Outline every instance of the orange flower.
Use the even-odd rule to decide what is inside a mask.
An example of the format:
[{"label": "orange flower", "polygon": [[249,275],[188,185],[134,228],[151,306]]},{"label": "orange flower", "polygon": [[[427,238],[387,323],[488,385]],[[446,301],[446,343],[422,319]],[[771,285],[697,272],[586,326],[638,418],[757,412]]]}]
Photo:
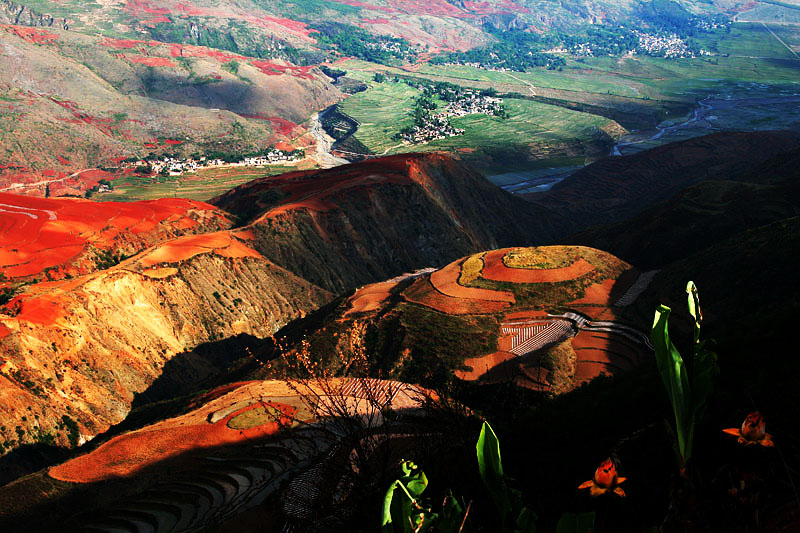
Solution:
[{"label": "orange flower", "polygon": [[767,447],[774,447],[771,435],[765,432],[765,418],[758,412],[749,413],[740,428],[734,428],[724,429],[723,432],[733,436],[738,437],[738,442],[746,445],[757,444]]},{"label": "orange flower", "polygon": [[594,478],[581,484],[578,488],[583,489],[589,488],[591,496],[594,497],[610,492],[625,498],[625,493],[619,485],[627,479],[623,477],[618,477],[615,463],[611,458],[607,458],[595,471]]}]

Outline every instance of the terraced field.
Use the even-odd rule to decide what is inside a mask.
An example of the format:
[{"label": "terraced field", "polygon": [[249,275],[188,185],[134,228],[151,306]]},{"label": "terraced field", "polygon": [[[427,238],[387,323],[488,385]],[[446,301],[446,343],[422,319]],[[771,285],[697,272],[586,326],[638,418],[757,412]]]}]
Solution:
[{"label": "terraced field", "polygon": [[[423,403],[429,392],[400,382],[363,379],[347,379],[316,382],[257,381],[231,384],[192,400],[193,408],[188,413],[114,437],[87,454],[50,469],[49,477],[75,484],[88,484],[123,476],[135,480],[120,494],[105,505],[79,515],[70,526],[79,531],[119,531],[158,532],[200,531],[226,522],[262,504],[290,480],[300,477],[313,465],[324,466],[330,453],[349,433],[341,420],[329,424],[329,417],[346,404],[350,416],[371,418],[374,430],[379,430],[384,422],[380,414],[389,406],[399,413],[424,412]],[[165,469],[171,473],[166,479],[156,473]],[[341,470],[333,475],[345,475]]]},{"label": "terraced field", "polygon": [[[652,278],[650,274],[641,276],[629,266],[607,254],[583,247],[539,247],[495,250],[457,261],[431,274],[429,280],[421,279],[402,293],[408,301],[450,314],[502,314],[496,352],[466,359],[455,375],[461,379],[486,383],[515,382],[519,385],[543,392],[563,392],[599,375],[625,371],[636,365],[652,352],[647,335],[620,320],[621,310],[635,300]],[[552,350],[557,344],[569,343],[569,350]]]}]

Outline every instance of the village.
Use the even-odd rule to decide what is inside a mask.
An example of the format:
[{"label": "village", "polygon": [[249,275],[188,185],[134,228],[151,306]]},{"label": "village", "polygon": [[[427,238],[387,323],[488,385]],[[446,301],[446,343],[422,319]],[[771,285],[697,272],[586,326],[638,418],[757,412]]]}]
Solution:
[{"label": "village", "polygon": [[305,156],[304,150],[285,151],[274,148],[270,148],[261,155],[247,156],[229,156],[224,159],[218,157],[214,158],[208,158],[204,156],[197,158],[177,158],[165,155],[162,159],[154,159],[148,158],[127,162],[126,167],[139,169],[149,169],[149,173],[158,174],[164,176],[178,176],[188,172],[195,172],[206,168],[229,167],[258,167],[296,162],[302,160]]},{"label": "village", "polygon": [[[483,114],[505,118],[508,116],[501,98],[484,94],[478,91],[470,90],[444,84],[433,87],[424,87],[423,96],[417,99],[415,108],[412,114],[415,119],[415,126],[403,128],[396,137],[411,144],[420,144],[435,140],[458,136],[465,133],[464,129],[454,127],[448,118],[452,117],[461,117],[474,114]],[[431,113],[437,107],[431,98],[434,94],[450,103],[439,113]]]}]

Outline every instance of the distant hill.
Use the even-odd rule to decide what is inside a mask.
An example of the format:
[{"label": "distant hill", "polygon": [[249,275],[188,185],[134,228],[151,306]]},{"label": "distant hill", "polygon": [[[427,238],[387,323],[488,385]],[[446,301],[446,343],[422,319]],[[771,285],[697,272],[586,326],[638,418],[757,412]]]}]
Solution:
[{"label": "distant hill", "polygon": [[[524,198],[561,215],[558,241],[576,231],[625,220],[641,214],[631,228],[642,236],[646,233],[644,226],[656,224],[665,227],[662,220],[646,210],[679,194],[684,195],[683,203],[689,205],[697,194],[684,192],[688,187],[709,181],[747,181],[749,175],[757,175],[759,183],[767,183],[772,175],[768,167],[760,167],[800,147],[800,134],[792,131],[766,131],[762,132],[722,132],[670,144],[625,157],[608,157],[585,167],[545,192],[524,194]],[[718,202],[724,202],[729,197],[716,187],[708,184],[703,186],[704,191],[716,195]],[[681,221],[678,232],[686,230],[686,224],[701,224],[700,218],[689,217]],[[607,235],[620,234],[620,241],[628,240],[628,235],[609,231]],[[718,204],[718,208],[725,212],[724,205]]]},{"label": "distant hill", "polygon": [[279,142],[303,146],[314,143],[306,128],[297,125],[316,111],[340,100],[342,96],[325,75],[313,67],[299,67],[285,61],[267,61],[199,46],[183,46],[147,40],[89,36],[59,29],[0,25],[0,114],[1,166],[0,190],[15,183],[40,182],[43,196],[46,182],[53,182],[54,193],[60,179],[82,169],[115,166],[126,157],[141,158],[148,154],[237,153],[257,152]]}]

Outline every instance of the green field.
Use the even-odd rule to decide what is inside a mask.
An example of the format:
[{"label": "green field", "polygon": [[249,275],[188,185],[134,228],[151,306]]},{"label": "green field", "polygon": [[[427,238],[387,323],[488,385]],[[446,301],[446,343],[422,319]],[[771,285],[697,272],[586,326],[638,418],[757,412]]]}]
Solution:
[{"label": "green field", "polygon": [[146,177],[134,176],[121,178],[115,181],[113,192],[94,195],[92,199],[100,201],[124,201],[147,200],[169,197],[189,198],[195,200],[206,201],[243,183],[266,176],[279,174],[295,170],[296,167],[275,165],[266,167],[236,167],[204,169],[196,173],[187,173],[181,176],[162,176]]},{"label": "green field", "polygon": [[[409,111],[413,106],[413,100],[422,93],[404,83],[387,82],[378,84],[371,82],[369,90],[349,97],[340,106],[341,110],[361,123],[354,136],[376,154],[386,154],[438,150],[463,151],[464,157],[486,167],[513,168],[521,160],[532,160],[548,156],[557,157],[569,154],[568,146],[579,146],[609,137],[600,129],[605,127],[612,131],[615,126],[611,120],[599,116],[523,99],[504,99],[509,118],[503,118],[479,114],[451,119],[454,126],[466,130],[464,135],[414,145],[401,142],[393,137],[401,128],[413,124]],[[441,110],[446,103],[438,101]],[[565,153],[551,153],[555,149]]]}]

